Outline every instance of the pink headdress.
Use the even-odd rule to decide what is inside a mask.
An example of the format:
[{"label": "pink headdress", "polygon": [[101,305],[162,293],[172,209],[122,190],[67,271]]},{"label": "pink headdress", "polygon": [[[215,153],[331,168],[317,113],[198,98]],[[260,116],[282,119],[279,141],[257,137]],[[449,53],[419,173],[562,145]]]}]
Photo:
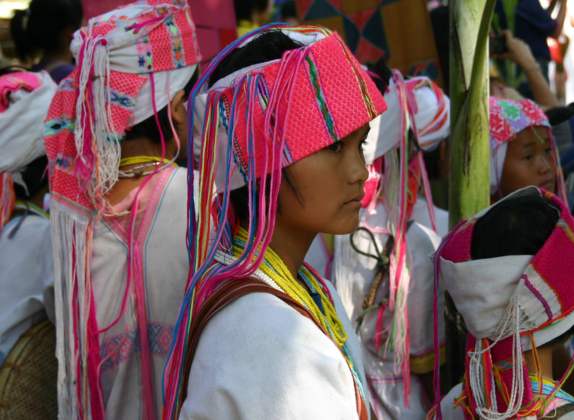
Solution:
[{"label": "pink headdress", "polygon": [[56,90],[56,86],[47,73],[15,72],[0,77],[0,231],[11,215],[15,201],[13,181],[22,182],[18,177],[19,172],[36,159],[45,154],[42,138],[43,128],[43,121],[47,112],[52,98]]},{"label": "pink headdress", "polygon": [[530,127],[543,127],[547,129],[549,139],[557,167],[557,191],[562,200],[566,201],[566,193],[557,150],[549,121],[542,109],[529,99],[516,100],[512,99],[504,99],[491,96],[489,100],[490,130],[491,163],[490,168],[490,178],[491,194],[496,193],[500,187],[508,144],[521,132]]},{"label": "pink headdress", "polygon": [[[528,187],[512,194],[453,230],[445,240],[435,258],[438,269],[438,278],[442,280],[467,325],[469,347],[467,353],[464,392],[471,412],[486,418],[513,418],[530,410],[539,411],[533,405],[533,393],[524,363],[522,352],[549,342],[564,333],[574,325],[574,297],[570,272],[574,269],[574,219],[563,202],[550,192],[544,192],[534,187]],[[471,260],[471,245],[476,222],[494,207],[513,197],[540,194],[560,211],[560,217],[551,234],[535,256],[515,255],[477,260]]]},{"label": "pink headdress", "polygon": [[[53,243],[55,254],[57,326],[59,333],[57,351],[60,360],[59,379],[59,408],[61,417],[101,419],[105,417],[100,377],[99,334],[117,322],[123,315],[127,302],[133,301],[137,308],[141,358],[142,410],[151,418],[155,415],[145,298],[141,258],[136,250],[134,228],[137,205],[132,206],[130,236],[128,240],[127,286],[117,291],[125,296],[116,321],[108,326],[98,325],[91,275],[91,248],[94,225],[108,207],[105,195],[118,179],[122,140],[128,128],[154,115],[159,126],[158,111],[168,106],[170,100],[190,82],[200,59],[194,25],[186,0],[145,0],[119,8],[89,20],[88,24],[75,33],[71,48],[78,66],[60,85],[45,123],[45,145],[50,164],[50,179],[52,198]],[[138,191],[151,179],[147,177]],[[160,128],[164,152],[165,142]]]},{"label": "pink headdress", "polygon": [[[371,80],[337,34],[318,27],[291,27],[271,25],[247,35],[224,49],[214,60],[196,87],[190,101],[202,122],[202,137],[193,139],[199,168],[199,199],[194,203],[193,179],[190,179],[188,244],[191,264],[190,280],[176,331],[176,341],[166,369],[165,388],[167,414],[163,418],[176,418],[186,377],[185,349],[191,319],[201,306],[204,300],[221,281],[246,277],[255,272],[261,263],[274,231],[278,194],[283,168],[316,152],[344,138],[369,122],[385,110],[385,101]],[[213,71],[230,52],[266,32],[279,30],[303,46],[284,53],[281,59],[259,64],[242,69],[220,80],[208,90],[197,95]],[[248,235],[243,254],[231,265],[213,266],[216,252],[229,252],[235,225],[229,206],[230,191],[245,185],[249,188],[249,218]],[[188,163],[194,162],[193,156],[189,156]]]}]

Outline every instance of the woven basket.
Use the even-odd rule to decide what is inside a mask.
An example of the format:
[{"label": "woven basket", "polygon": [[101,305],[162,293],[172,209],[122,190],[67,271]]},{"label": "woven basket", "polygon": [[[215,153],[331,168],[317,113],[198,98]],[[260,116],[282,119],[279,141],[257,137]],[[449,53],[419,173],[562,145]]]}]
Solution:
[{"label": "woven basket", "polygon": [[4,363],[0,368],[0,420],[24,420],[57,419],[57,361],[55,357],[55,327],[48,321],[43,321],[29,329],[26,333],[22,335],[8,355]]}]

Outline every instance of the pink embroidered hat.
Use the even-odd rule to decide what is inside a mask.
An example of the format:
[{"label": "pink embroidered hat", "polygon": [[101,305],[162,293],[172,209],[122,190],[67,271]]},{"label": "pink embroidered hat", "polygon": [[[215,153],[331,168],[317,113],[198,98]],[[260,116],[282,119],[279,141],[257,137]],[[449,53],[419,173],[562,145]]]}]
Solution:
[{"label": "pink embroidered hat", "polygon": [[[574,297],[571,273],[574,269],[574,219],[565,205],[556,195],[528,186],[509,195],[491,207],[455,228],[443,242],[436,256],[439,277],[464,319],[468,332],[468,344],[464,393],[468,397],[472,411],[490,418],[511,418],[529,406],[533,399],[522,352],[545,344],[565,333],[574,325]],[[476,223],[490,211],[506,201],[529,196],[541,196],[556,212],[558,221],[550,235],[535,255],[513,255],[471,260],[471,249]],[[496,402],[491,397],[497,384],[498,388]],[[506,389],[509,394],[503,397],[501,389]]]},{"label": "pink embroidered hat", "polygon": [[56,90],[56,86],[47,73],[15,72],[0,76],[0,231],[11,215],[15,201],[13,182],[24,183],[19,173],[29,164],[36,159],[45,154],[42,138],[43,122],[53,96]]},{"label": "pink embroidered hat", "polygon": [[165,107],[177,92],[183,89],[191,79],[200,60],[194,25],[187,2],[183,0],[146,0],[116,9],[106,14],[90,19],[87,25],[75,33],[71,47],[78,66],[60,85],[47,117],[45,138],[47,154],[51,162],[51,187],[54,198],[77,203],[84,207],[101,207],[102,196],[117,182],[121,154],[120,143],[128,128],[146,119]]},{"label": "pink embroidered hat", "polygon": [[[505,161],[508,144],[511,141],[522,131],[530,127],[544,127],[547,131],[551,146],[553,150],[555,161],[559,162],[556,146],[549,121],[542,109],[529,99],[513,100],[515,99],[504,99],[491,96],[489,100],[490,130],[491,164],[490,169],[491,175],[490,177],[491,193],[495,193],[499,189]],[[559,165],[557,163],[557,184],[558,192],[562,199],[565,200],[566,194],[563,179]]]},{"label": "pink embroidered hat", "polygon": [[[199,179],[198,195],[194,189],[193,171],[189,170],[188,243],[191,270],[189,283],[176,330],[176,340],[166,371],[166,395],[172,400],[166,402],[170,418],[176,418],[186,373],[184,360],[190,320],[201,306],[205,298],[221,281],[249,276],[257,270],[274,232],[277,203],[283,168],[345,138],[385,111],[385,101],[368,75],[338,35],[324,28],[307,26],[269,25],[251,33],[231,44],[216,56],[196,86],[189,101],[195,120],[189,125],[194,127],[193,146],[188,152],[188,165],[198,161]],[[270,32],[280,32],[295,46],[277,59],[242,68],[219,80],[209,89],[206,85],[214,71],[231,52]],[[236,223],[230,200],[231,191],[245,185],[249,194],[248,236],[244,253],[233,264],[211,271],[217,252],[229,251]]]}]

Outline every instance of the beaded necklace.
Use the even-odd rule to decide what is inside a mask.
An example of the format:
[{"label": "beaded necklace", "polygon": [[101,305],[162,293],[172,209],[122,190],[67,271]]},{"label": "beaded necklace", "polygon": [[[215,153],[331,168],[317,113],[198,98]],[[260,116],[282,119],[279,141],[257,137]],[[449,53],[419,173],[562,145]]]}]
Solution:
[{"label": "beaded necklace", "polygon": [[[161,165],[167,166],[173,162],[168,159],[162,158],[155,156],[145,156],[137,156],[122,158],[120,162],[119,178],[137,178],[149,175],[157,171]],[[127,165],[129,168],[123,170]]]},{"label": "beaded necklace", "polygon": [[[356,365],[348,347],[348,336],[340,320],[332,300],[325,291],[326,286],[322,285],[316,273],[304,264],[298,272],[299,280],[294,277],[278,254],[268,246],[262,262],[258,269],[267,276],[285,293],[295,301],[305,307],[313,318],[329,336],[342,353],[349,366],[355,382],[364,401],[367,401],[361,377],[356,370]],[[238,257],[243,253],[247,238],[247,230],[239,228],[233,238],[232,252],[234,257]]]}]

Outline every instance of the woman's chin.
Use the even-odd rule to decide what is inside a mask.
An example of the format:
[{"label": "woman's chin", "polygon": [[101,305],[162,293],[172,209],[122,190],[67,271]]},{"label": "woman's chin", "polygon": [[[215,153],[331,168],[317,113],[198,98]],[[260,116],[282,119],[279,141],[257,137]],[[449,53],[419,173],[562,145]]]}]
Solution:
[{"label": "woman's chin", "polygon": [[350,234],[354,232],[359,226],[359,220],[360,222],[359,213],[357,211],[356,215],[346,218],[346,220],[339,220],[336,226],[334,226],[328,233],[336,235],[341,235]]}]

